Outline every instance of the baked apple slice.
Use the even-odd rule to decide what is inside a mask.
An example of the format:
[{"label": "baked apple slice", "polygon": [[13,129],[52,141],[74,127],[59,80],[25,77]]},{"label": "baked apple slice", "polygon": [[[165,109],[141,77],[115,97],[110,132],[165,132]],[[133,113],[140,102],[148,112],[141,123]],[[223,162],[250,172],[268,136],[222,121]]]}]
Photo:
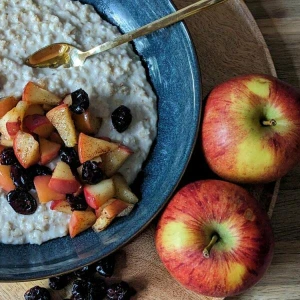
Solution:
[{"label": "baked apple slice", "polygon": [[105,229],[116,217],[121,215],[123,211],[128,210],[129,206],[131,211],[133,205],[121,200],[115,198],[111,198],[113,199],[108,200],[103,206],[96,210],[96,213],[97,219],[92,228],[93,228],[94,231],[99,232]]},{"label": "baked apple slice", "polygon": [[80,132],[82,132],[89,135],[93,135],[97,134],[101,126],[101,122],[102,122],[101,118],[97,117],[88,109],[87,111],[86,111],[81,114],[77,114],[73,113],[73,118],[76,129]]},{"label": "baked apple slice", "polygon": [[78,152],[79,158],[81,163],[83,163],[94,158],[99,156],[107,152],[115,150],[118,148],[118,144],[101,139],[92,137],[82,133],[79,134],[78,145]]},{"label": "baked apple slice", "polygon": [[101,167],[104,172],[106,176],[110,177],[114,174],[115,174],[128,158],[130,156],[134,153],[131,149],[126,146],[122,145],[119,145],[118,148],[112,151],[106,153],[101,156],[102,160]]},{"label": "baked apple slice", "polygon": [[37,104],[31,104],[33,105],[29,105],[25,113],[25,118],[28,115],[32,115],[36,114],[40,115],[44,115],[45,113],[41,105]]},{"label": "baked apple slice", "polygon": [[97,209],[101,206],[108,200],[114,197],[115,191],[114,183],[113,183],[112,179],[105,179],[94,185],[84,185],[84,194],[87,204],[91,207],[95,209]]},{"label": "baked apple slice", "polygon": [[61,212],[68,214],[72,214],[72,212],[70,204],[65,200],[53,200],[50,205],[50,209],[53,210]]},{"label": "baked apple slice", "polygon": [[31,114],[33,115],[28,115],[24,118],[23,123],[25,127],[30,131],[28,132],[34,133],[40,136],[41,137],[45,138],[49,137],[52,132],[54,131],[54,127],[47,117],[42,115],[36,114]]},{"label": "baked apple slice", "polygon": [[43,175],[39,176],[34,177],[34,183],[35,187],[38,197],[40,203],[46,203],[53,200],[64,200],[66,199],[66,195],[55,191],[48,186],[51,179],[51,175]]},{"label": "baked apple slice", "polygon": [[71,217],[69,223],[69,233],[71,238],[75,237],[75,236],[84,231],[88,229],[94,224],[96,220],[96,216],[94,212],[90,210],[82,211],[76,211],[76,210],[72,212]]},{"label": "baked apple slice", "polygon": [[22,131],[18,131],[14,139],[13,144],[14,154],[15,152],[16,157],[20,163],[24,168],[27,168],[37,163],[40,159],[39,143],[35,139],[31,134]]},{"label": "baked apple slice", "polygon": [[16,98],[12,96],[8,96],[10,97],[5,97],[0,99],[0,118],[1,118],[9,111],[16,106],[19,100]]},{"label": "baked apple slice", "polygon": [[0,188],[4,190],[5,192],[9,192],[15,189],[15,184],[14,186],[13,180],[12,180],[10,175],[11,167],[10,165],[0,165]]},{"label": "baked apple slice", "polygon": [[40,149],[40,163],[41,165],[45,165],[47,164],[57,157],[58,157],[59,151],[61,147],[61,145],[57,143],[53,142],[43,138],[41,138],[39,139]]},{"label": "baked apple slice", "polygon": [[58,106],[47,112],[46,116],[56,129],[67,147],[74,147],[77,143],[77,137],[75,128],[74,123],[71,116],[71,112],[70,112],[68,107],[66,104],[62,104]]},{"label": "baked apple slice", "polygon": [[77,180],[73,174],[69,165],[64,162],[60,161],[59,161],[56,166],[54,170],[48,186],[55,191],[62,194],[71,194],[76,193],[79,189],[81,185]]},{"label": "baked apple slice", "polygon": [[133,204],[137,203],[139,200],[137,196],[131,191],[131,189],[128,184],[123,175],[119,173],[116,173],[116,174],[112,176],[112,178],[115,188],[115,197],[126,202]]},{"label": "baked apple slice", "polygon": [[61,98],[57,97],[56,95],[45,89],[44,89],[37,84],[32,82],[28,82],[25,87],[23,91],[22,98],[22,100],[28,103],[29,104],[42,104],[57,105],[61,102]]}]

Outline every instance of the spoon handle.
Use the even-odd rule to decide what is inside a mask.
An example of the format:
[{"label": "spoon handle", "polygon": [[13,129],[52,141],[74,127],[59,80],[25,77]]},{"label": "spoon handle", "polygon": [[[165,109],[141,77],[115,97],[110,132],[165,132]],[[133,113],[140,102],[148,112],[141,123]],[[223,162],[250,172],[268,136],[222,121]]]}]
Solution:
[{"label": "spoon handle", "polygon": [[152,32],[170,25],[182,20],[185,18],[197,13],[202,10],[217,4],[227,1],[228,0],[200,0],[195,3],[188,6],[168,15],[148,24],[145,25],[135,30],[122,35],[111,41],[106,42],[87,51],[81,54],[86,58],[90,56],[110,49],[120,45],[131,41],[141,36],[147,35]]}]

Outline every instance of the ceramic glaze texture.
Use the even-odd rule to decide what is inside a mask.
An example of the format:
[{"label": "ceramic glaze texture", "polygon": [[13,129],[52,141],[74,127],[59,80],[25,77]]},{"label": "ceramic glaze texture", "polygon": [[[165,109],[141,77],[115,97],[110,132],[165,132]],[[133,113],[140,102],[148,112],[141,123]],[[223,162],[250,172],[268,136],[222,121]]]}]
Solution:
[{"label": "ceramic glaze texture", "polygon": [[[200,79],[196,57],[190,38],[183,24],[180,23],[140,38],[134,42],[135,49],[143,61],[148,72],[150,81],[158,98],[158,134],[150,155],[134,186],[135,191],[139,194],[141,201],[130,216],[116,221],[105,232],[95,233],[90,230],[74,239],[67,237],[50,241],[40,245],[0,245],[1,256],[0,265],[0,280],[21,280],[45,277],[75,269],[92,262],[110,253],[127,242],[148,224],[164,205],[174,190],[184,171],[193,148],[198,129],[200,110]],[[119,27],[121,31],[127,32],[174,11],[172,4],[166,0],[132,0],[128,1],[110,0],[81,1],[92,4],[102,17]]]}]

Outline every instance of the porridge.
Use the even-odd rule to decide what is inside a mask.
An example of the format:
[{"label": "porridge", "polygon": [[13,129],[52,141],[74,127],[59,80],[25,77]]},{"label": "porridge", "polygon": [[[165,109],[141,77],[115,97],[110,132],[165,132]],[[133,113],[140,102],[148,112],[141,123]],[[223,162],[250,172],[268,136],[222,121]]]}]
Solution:
[{"label": "porridge", "polygon": [[[133,152],[119,170],[129,184],[134,180],[149,152],[152,143],[156,135],[157,114],[156,109],[156,98],[150,85],[147,81],[145,71],[138,57],[133,51],[130,45],[124,45],[108,51],[87,60],[83,67],[66,69],[33,69],[23,64],[24,58],[46,45],[57,42],[69,43],[86,50],[113,38],[119,34],[117,28],[103,20],[99,16],[90,5],[83,5],[76,1],[64,0],[1,0],[0,8],[0,98],[11,96],[20,97],[26,84],[31,81],[36,83],[63,99],[64,96],[76,90],[82,89],[88,94],[90,101],[90,110],[103,120],[99,131],[96,136],[107,137],[129,147]],[[0,221],[2,225],[0,231],[0,242],[14,244],[30,243],[39,244],[48,240],[66,235],[68,231],[69,215],[50,209],[50,203],[39,204],[34,214],[28,215],[22,215],[15,212],[8,203],[4,190],[0,196]],[[114,129],[111,119],[112,112],[122,105],[128,107],[132,115],[132,121],[128,129],[120,133]]]}]

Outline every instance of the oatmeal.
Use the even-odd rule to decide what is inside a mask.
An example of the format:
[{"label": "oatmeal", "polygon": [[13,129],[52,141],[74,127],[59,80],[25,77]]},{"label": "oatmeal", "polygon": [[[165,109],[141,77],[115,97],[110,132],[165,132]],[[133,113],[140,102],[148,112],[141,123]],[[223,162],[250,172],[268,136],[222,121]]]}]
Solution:
[{"label": "oatmeal", "polygon": [[[117,28],[101,19],[91,6],[81,4],[77,1],[63,0],[1,0],[0,8],[0,97],[13,96],[20,97],[24,87],[29,81],[36,82],[62,98],[67,94],[78,89],[83,89],[88,93],[90,100],[90,109],[102,119],[102,124],[97,136],[108,137],[125,145],[135,152],[124,164],[120,170],[128,182],[132,183],[146,158],[156,134],[157,113],[156,108],[156,98],[150,85],[147,81],[145,71],[138,56],[134,53],[130,45],[123,45],[88,59],[83,67],[66,69],[33,69],[24,65],[23,62],[26,57],[46,45],[57,42],[69,43],[82,49],[87,50],[99,44],[112,39],[119,34]],[[4,192],[0,194],[0,218],[1,222],[0,237],[0,242],[13,244],[30,243],[39,244],[50,239],[67,235],[69,218],[65,214],[50,210],[49,204],[39,204],[37,211],[33,215],[23,216],[15,213],[8,204]],[[115,130],[111,121],[111,113],[122,104],[128,107],[132,115],[132,121],[128,129],[121,133]]]}]

